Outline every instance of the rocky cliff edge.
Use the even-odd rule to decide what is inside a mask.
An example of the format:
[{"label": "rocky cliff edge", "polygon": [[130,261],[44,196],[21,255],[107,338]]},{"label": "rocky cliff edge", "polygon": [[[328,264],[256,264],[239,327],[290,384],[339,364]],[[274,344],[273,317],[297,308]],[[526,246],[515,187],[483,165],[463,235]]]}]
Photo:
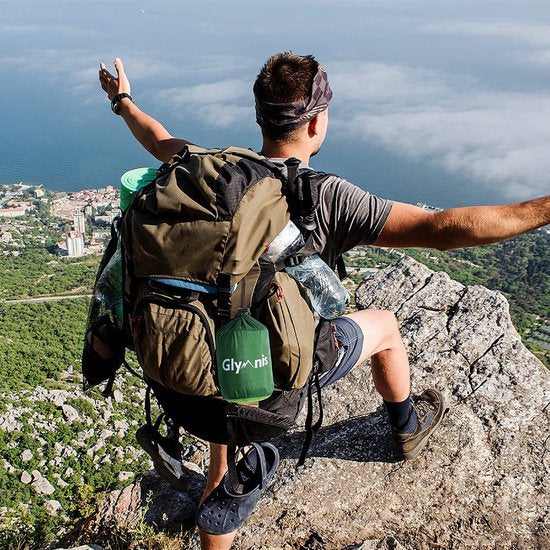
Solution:
[{"label": "rocky cliff edge", "polygon": [[[304,434],[301,429],[277,442],[283,458],[272,487],[235,539],[235,549],[410,549],[461,548],[535,549],[550,548],[548,497],[550,373],[523,345],[510,320],[507,302],[502,295],[479,286],[465,287],[441,272],[434,272],[406,256],[396,265],[383,270],[357,288],[357,307],[386,309],[396,313],[411,360],[413,392],[434,386],[444,391],[452,408],[418,459],[405,463],[397,461],[391,447],[389,429],[379,397],[372,386],[368,363],[357,368],[348,377],[322,393],[326,416],[323,427],[315,440],[304,468],[295,469]],[[197,483],[188,494],[175,492],[152,472],[125,489],[111,494],[86,533],[87,542],[100,542],[104,530],[133,528],[145,512],[145,520],[169,529],[190,528],[204,479],[197,473]],[[189,534],[187,546],[198,548],[196,535]]]}]

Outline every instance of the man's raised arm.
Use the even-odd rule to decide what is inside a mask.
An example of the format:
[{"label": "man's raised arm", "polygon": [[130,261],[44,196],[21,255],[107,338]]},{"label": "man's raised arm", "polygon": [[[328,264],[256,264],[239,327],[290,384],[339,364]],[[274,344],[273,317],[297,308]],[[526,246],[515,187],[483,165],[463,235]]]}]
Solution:
[{"label": "man's raised arm", "polygon": [[401,247],[422,247],[435,248],[440,250],[489,244],[513,237],[531,230],[550,224],[550,195],[524,202],[505,205],[487,206],[474,206],[449,209],[434,213],[405,203],[394,203],[382,232],[373,244],[378,246]]},{"label": "man's raised arm", "polygon": [[[118,106],[117,114],[121,115],[132,133],[142,146],[160,161],[165,162],[182,149],[189,141],[173,137],[159,122],[139,109],[130,97],[124,97],[117,102]],[[102,89],[106,92],[109,100],[120,94],[126,94],[130,96],[130,85],[121,60],[117,57],[114,62],[117,78],[108,72],[104,64],[100,63],[99,78]]]}]

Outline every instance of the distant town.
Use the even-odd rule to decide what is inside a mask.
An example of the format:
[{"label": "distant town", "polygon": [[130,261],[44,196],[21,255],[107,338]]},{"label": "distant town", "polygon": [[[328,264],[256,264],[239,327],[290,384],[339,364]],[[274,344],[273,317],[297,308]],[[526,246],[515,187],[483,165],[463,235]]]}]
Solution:
[{"label": "distant town", "polygon": [[77,257],[89,254],[99,254],[103,252],[105,240],[109,237],[111,222],[120,214],[119,203],[119,190],[112,186],[73,192],[55,192],[42,187],[21,183],[0,186],[0,253],[16,255],[23,249],[28,247],[45,246],[52,253],[60,256]]},{"label": "distant town", "polygon": [[[361,280],[373,276],[382,268],[395,262],[405,253],[433,269],[447,271],[453,278],[466,284],[483,284],[489,288],[504,291],[510,301],[517,325],[525,340],[543,350],[539,355],[550,365],[550,322],[548,314],[548,254],[550,226],[489,247],[458,249],[446,253],[428,249],[399,249],[359,246],[347,253],[348,288],[352,291]],[[0,186],[0,254],[18,256],[26,249],[45,249],[51,255],[62,259],[101,254],[110,237],[112,221],[120,214],[118,189],[112,186],[71,192],[55,192],[42,187],[21,183]],[[442,209],[418,202],[419,207],[435,212]],[[56,264],[53,257],[44,267],[45,274],[51,264]]]}]

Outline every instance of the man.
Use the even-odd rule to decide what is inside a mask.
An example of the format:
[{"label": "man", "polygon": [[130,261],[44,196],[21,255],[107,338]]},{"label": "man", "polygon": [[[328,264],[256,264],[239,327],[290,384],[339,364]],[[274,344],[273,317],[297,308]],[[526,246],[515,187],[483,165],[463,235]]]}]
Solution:
[{"label": "man", "polygon": [[[459,208],[433,213],[411,205],[379,199],[335,176],[323,181],[320,188],[320,203],[316,215],[317,227],[314,231],[314,246],[331,266],[339,255],[359,244],[399,247],[433,247],[441,250],[492,243],[550,223],[550,197],[509,205]],[[388,311],[364,310],[344,316],[334,321],[340,352],[336,365],[320,379],[323,386],[336,381],[370,357],[374,384],[385,403],[397,448],[404,459],[417,457],[445,412],[443,395],[433,388],[411,399],[409,366],[407,354],[400,336],[395,316]],[[332,96],[326,73],[312,56],[299,56],[288,52],[272,56],[260,71],[254,86],[257,120],[263,135],[262,154],[283,168],[283,160],[293,157],[298,159],[307,167],[310,157],[318,152],[326,136],[328,125],[328,105]],[[191,142],[171,136],[161,124],[141,111],[130,97],[130,85],[119,58],[115,62],[116,78],[101,63],[99,74],[101,85],[112,102],[113,110],[122,117],[137,140],[158,159],[164,162]],[[219,485],[227,469],[225,446],[211,445],[210,465],[203,500]],[[200,530],[203,549],[220,550],[230,548],[235,532],[213,535]]]}]

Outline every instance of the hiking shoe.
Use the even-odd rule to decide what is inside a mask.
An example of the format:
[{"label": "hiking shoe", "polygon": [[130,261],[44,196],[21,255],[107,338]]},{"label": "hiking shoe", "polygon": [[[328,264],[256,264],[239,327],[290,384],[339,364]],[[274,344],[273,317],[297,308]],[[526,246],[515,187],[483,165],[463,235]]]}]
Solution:
[{"label": "hiking shoe", "polygon": [[445,405],[443,393],[435,389],[428,389],[418,396],[413,396],[411,400],[418,417],[416,427],[412,433],[401,433],[393,431],[396,450],[403,460],[410,460],[416,458],[426,445],[429,437],[439,424],[448,409]]},{"label": "hiking shoe", "polygon": [[252,447],[248,452],[236,465],[238,478],[243,486],[242,493],[236,493],[231,485],[229,473],[227,472],[220,483],[210,494],[200,506],[197,513],[197,525],[202,531],[216,535],[228,534],[236,530],[249,516],[272,480],[276,469],[279,463],[279,454],[277,448],[268,443],[252,443]]}]

